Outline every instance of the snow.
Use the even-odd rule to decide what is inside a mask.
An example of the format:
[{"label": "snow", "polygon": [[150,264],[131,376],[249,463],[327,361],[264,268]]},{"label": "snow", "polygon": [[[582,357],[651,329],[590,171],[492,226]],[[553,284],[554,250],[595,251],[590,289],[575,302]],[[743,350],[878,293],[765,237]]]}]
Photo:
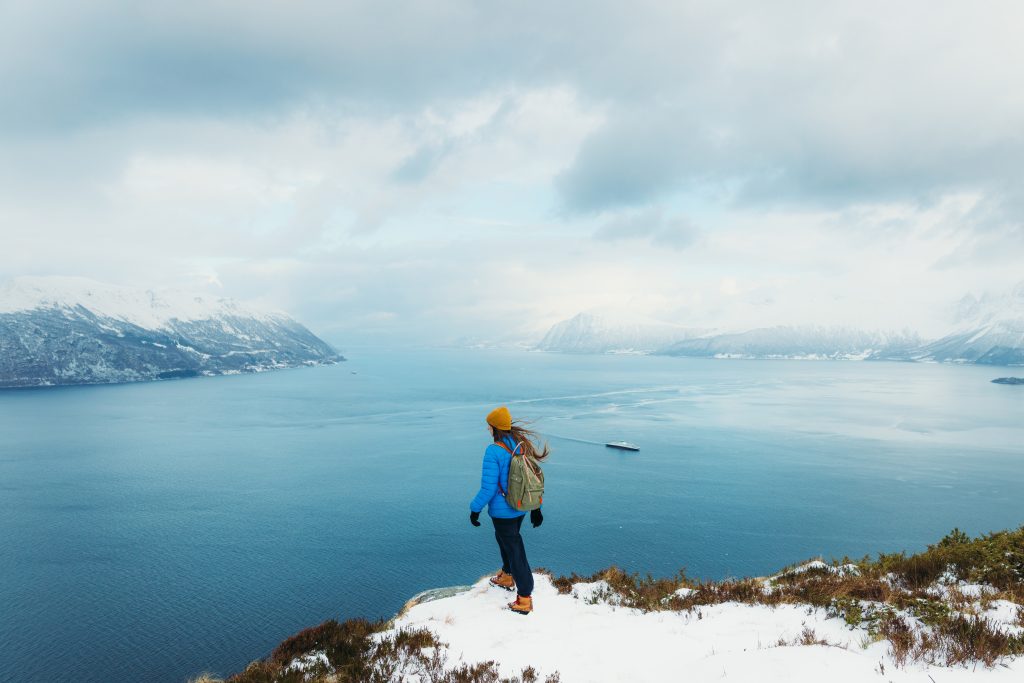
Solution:
[{"label": "snow", "polygon": [[958,587],[961,594],[962,594],[966,597],[979,598],[986,593],[993,593],[997,591],[993,587],[977,584],[972,584],[964,583]]},{"label": "snow", "polygon": [[150,330],[167,328],[173,320],[192,321],[234,317],[249,318],[267,322],[288,318],[285,313],[264,311],[229,299],[198,293],[175,290],[144,290],[101,283],[87,278],[65,277],[18,277],[0,287],[0,314],[44,308],[73,309],[80,306],[99,316],[122,321]]},{"label": "snow", "polygon": [[940,582],[927,588],[926,592],[936,597],[943,599],[948,599],[954,593],[966,598],[978,599],[987,594],[992,594],[998,592],[994,587],[988,585],[969,583],[962,581],[943,581],[940,577]]},{"label": "snow", "polygon": [[821,560],[813,560],[789,570],[783,572],[776,576],[790,576],[802,574],[811,570],[826,571],[840,576],[853,575],[859,575],[860,571],[856,565],[848,564],[837,566],[830,565]]},{"label": "snow", "polygon": [[571,593],[576,598],[588,602],[597,602],[601,598],[609,595],[610,589],[610,585],[603,580],[592,582],[582,582],[574,584]]},{"label": "snow", "polygon": [[[546,575],[535,574],[535,612],[525,617],[503,609],[512,594],[489,586],[485,577],[464,592],[411,606],[394,622],[394,628],[427,628],[448,646],[449,665],[495,660],[506,677],[532,665],[542,676],[558,671],[562,682],[716,680],[853,683],[868,680],[900,682],[1020,681],[1024,675],[1024,662],[1010,661],[993,669],[928,667],[919,663],[897,668],[890,657],[888,642],[872,642],[865,629],[848,627],[841,619],[828,617],[824,611],[804,606],[785,605],[775,608],[732,603],[701,607],[689,612],[643,612],[594,600],[607,587],[601,582],[575,584],[571,594],[560,595]],[[816,640],[826,640],[830,645],[797,645],[808,628]],[[1000,618],[1010,619],[1010,607],[993,605]]]},{"label": "snow", "polygon": [[1020,607],[1015,603],[1005,600],[993,600],[987,610],[979,611],[980,615],[1003,632],[1009,635],[1024,635],[1024,616]]},{"label": "snow", "polygon": [[305,671],[317,666],[330,667],[330,663],[325,651],[317,650],[301,656],[291,661],[287,668],[301,671]]}]

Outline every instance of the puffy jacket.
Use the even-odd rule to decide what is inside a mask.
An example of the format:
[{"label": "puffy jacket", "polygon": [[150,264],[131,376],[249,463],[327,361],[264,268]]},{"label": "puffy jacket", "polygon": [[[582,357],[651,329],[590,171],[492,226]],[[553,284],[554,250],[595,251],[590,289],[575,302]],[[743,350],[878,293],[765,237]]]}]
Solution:
[{"label": "puffy jacket", "polygon": [[[483,459],[480,489],[470,504],[471,511],[480,512],[487,505],[490,517],[502,519],[521,517],[526,514],[509,506],[501,492],[507,491],[509,470],[511,454],[495,442],[486,447]],[[504,441],[510,449],[514,449],[515,445],[510,438]],[[499,490],[499,479],[502,490]]]}]

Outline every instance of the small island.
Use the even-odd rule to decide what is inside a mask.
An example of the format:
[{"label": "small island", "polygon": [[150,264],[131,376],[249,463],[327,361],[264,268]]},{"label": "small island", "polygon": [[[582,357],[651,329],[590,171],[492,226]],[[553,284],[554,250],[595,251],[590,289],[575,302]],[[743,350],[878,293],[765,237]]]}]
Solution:
[{"label": "small island", "polygon": [[1024,378],[1016,377],[1001,377],[992,380],[992,383],[1000,384],[1015,385],[1024,385]]}]

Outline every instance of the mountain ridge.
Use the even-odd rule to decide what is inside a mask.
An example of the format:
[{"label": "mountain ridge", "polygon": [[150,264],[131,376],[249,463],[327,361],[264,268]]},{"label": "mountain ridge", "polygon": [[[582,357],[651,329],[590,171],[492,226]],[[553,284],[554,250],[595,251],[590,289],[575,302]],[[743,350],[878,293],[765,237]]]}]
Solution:
[{"label": "mountain ridge", "polygon": [[691,328],[667,322],[633,316],[625,319],[604,313],[582,312],[552,326],[536,346],[536,350],[576,353],[649,353],[675,342],[705,334],[710,330],[699,328]]},{"label": "mountain ridge", "polygon": [[947,334],[925,341],[913,330],[873,330],[841,326],[781,325],[724,331],[660,321],[639,322],[581,313],[553,325],[534,349],[539,351],[573,353],[607,353],[626,352],[678,356],[761,359],[889,360],[898,361],[939,362],[1009,366],[1024,365],[1024,281],[1002,294],[965,295],[955,306],[951,326]]},{"label": "mountain ridge", "polygon": [[768,359],[886,360],[905,360],[922,342],[914,332],[877,331],[837,326],[775,326],[749,330],[745,332],[723,334],[679,342],[658,352],[662,355],[731,358]]},{"label": "mountain ridge", "polygon": [[79,278],[19,278],[0,288],[0,388],[116,383],[256,372],[307,365],[332,364],[345,359],[332,347],[282,311],[265,311],[225,298],[177,291],[159,292],[121,287]]}]

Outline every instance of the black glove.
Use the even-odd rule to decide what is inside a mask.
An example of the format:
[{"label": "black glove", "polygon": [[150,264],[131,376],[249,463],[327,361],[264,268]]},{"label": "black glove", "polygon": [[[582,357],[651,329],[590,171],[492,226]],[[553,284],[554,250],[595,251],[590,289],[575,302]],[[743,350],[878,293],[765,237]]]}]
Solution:
[{"label": "black glove", "polygon": [[534,528],[541,526],[543,522],[543,515],[540,509],[536,509],[531,511],[530,516],[531,523]]},{"label": "black glove", "polygon": [[480,526],[479,518],[480,512],[471,512],[469,518],[472,525],[476,527]]}]

